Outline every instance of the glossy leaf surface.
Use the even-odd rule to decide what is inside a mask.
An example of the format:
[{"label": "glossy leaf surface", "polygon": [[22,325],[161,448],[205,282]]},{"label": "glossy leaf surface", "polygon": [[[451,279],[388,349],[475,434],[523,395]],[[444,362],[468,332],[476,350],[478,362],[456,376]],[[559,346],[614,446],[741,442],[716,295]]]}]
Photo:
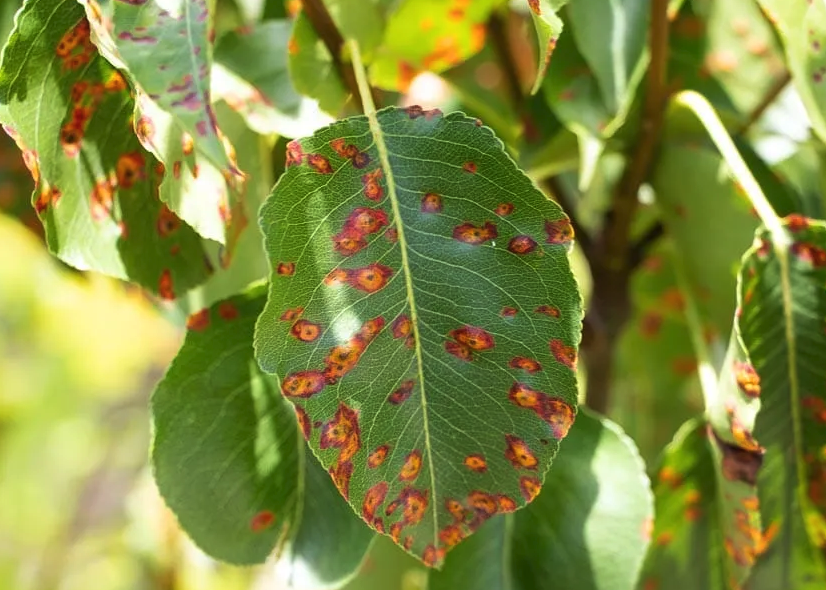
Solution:
[{"label": "glossy leaf surface", "polygon": [[262,562],[277,548],[277,567],[291,582],[305,581],[328,584],[350,575],[358,566],[373,536],[342,500],[321,467],[304,446],[292,409],[279,393],[276,380],[260,372],[253,358],[252,337],[256,318],[265,305],[266,285],[260,285],[241,295],[229,298],[190,316],[188,334],[180,352],[152,397],[155,438],[152,459],[156,481],[163,497],[189,535],[208,554],[226,561],[245,564]]},{"label": "glossy leaf surface", "polygon": [[615,424],[582,411],[556,458],[540,495],[530,506],[514,515],[498,516],[448,556],[444,571],[431,573],[429,590],[531,590],[544,587],[552,579],[555,588],[591,590],[633,590],[648,544],[646,525],[653,516],[653,502],[643,464],[633,444]]},{"label": "glossy leaf surface", "polygon": [[824,79],[826,69],[826,6],[821,2],[813,2],[778,0],[758,0],[759,4],[774,24],[784,43],[788,69],[809,115],[813,129],[822,140],[826,139],[826,85]]},{"label": "glossy leaf surface", "polygon": [[490,130],[460,113],[447,115],[412,107],[382,109],[371,127],[365,117],[346,119],[288,147],[288,167],[260,214],[273,275],[268,302],[256,329],[256,357],[264,370],[278,374],[283,392],[300,410],[310,444],[356,511],[377,530],[383,531],[429,565],[440,565],[445,552],[496,513],[513,511],[537,495],[546,469],[575,417],[576,356],[581,320],[580,298],[566,256],[573,236],[568,219],[514,165]]},{"label": "glossy leaf surface", "polygon": [[243,179],[234,160],[232,147],[224,144],[211,103],[210,82],[212,47],[208,29],[210,16],[206,0],[190,0],[131,2],[105,0],[99,4],[86,2],[87,15],[94,30],[95,40],[104,57],[124,71],[138,92],[138,108],[135,114],[135,128],[141,141],[167,168],[160,198],[204,237],[226,244],[231,249],[244,221],[244,212],[236,192]]},{"label": "glossy leaf surface", "polygon": [[778,530],[754,572],[751,588],[759,589],[789,587],[806,589],[820,587],[826,582],[826,567],[821,549],[826,537],[826,495],[824,491],[825,471],[821,451],[826,443],[824,425],[826,401],[826,325],[826,228],[823,223],[792,215],[785,222],[789,245],[780,244],[763,230],[744,260],[738,300],[741,309],[738,319],[738,330],[754,372],[750,381],[759,395],[761,408],[756,420],[754,436],[766,450],[764,464],[758,479],[763,524]]},{"label": "glossy leaf surface", "polygon": [[0,118],[17,143],[37,185],[32,200],[46,231],[46,240],[50,250],[63,261],[82,270],[88,269],[133,281],[170,300],[205,280],[211,271],[198,235],[158,200],[158,162],[142,148],[129,125],[134,104],[124,78],[100,56],[91,41],[89,25],[80,6],[70,2],[55,3],[42,0],[30,0],[18,16],[17,27],[5,49],[0,84]]}]

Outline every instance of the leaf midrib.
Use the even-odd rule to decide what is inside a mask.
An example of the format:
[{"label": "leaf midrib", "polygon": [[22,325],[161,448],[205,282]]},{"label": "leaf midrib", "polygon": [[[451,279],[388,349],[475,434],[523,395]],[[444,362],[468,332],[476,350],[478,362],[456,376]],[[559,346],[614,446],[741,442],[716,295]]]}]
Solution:
[{"label": "leaf midrib", "polygon": [[393,215],[396,221],[396,228],[401,257],[402,270],[404,274],[407,299],[410,309],[410,314],[414,340],[414,349],[418,373],[425,447],[430,475],[430,486],[432,494],[430,503],[433,520],[433,545],[437,545],[438,525],[436,482],[430,439],[429,426],[421,344],[418,323],[418,316],[411,272],[408,257],[407,246],[397,193],[389,158],[389,153],[373,102],[364,66],[361,60],[359,45],[355,40],[351,40],[352,60],[365,115],[378,152],[380,164],[385,174]]}]

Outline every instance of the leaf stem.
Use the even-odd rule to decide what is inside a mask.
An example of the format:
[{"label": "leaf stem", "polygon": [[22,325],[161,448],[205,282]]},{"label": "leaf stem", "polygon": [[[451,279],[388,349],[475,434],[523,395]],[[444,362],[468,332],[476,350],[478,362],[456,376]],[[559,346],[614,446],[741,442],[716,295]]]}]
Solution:
[{"label": "leaf stem", "polygon": [[779,218],[740,154],[722,122],[712,106],[703,96],[693,91],[682,91],[673,98],[674,103],[688,108],[699,119],[730,169],[735,180],[746,194],[758,215],[771,234],[776,247],[786,248],[789,243],[789,238],[783,228]]}]

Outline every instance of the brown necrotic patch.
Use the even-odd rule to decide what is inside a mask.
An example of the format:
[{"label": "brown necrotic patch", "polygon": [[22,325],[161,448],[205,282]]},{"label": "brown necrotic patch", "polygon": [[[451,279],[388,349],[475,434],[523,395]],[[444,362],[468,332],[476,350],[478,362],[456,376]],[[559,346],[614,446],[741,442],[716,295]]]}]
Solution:
[{"label": "brown necrotic patch", "polygon": [[550,396],[523,383],[515,382],[510,389],[508,397],[511,402],[520,407],[529,409],[535,413],[550,427],[551,432],[555,439],[560,440],[566,436],[575,419],[575,410],[573,406],[561,398]]},{"label": "brown necrotic patch", "polygon": [[370,523],[374,521],[376,513],[384,502],[388,491],[388,486],[387,482],[380,482],[372,487],[366,493],[362,505],[362,516],[366,522]]},{"label": "brown necrotic patch", "polygon": [[478,227],[472,223],[467,222],[455,227],[453,231],[453,238],[458,241],[471,245],[480,245],[497,237],[498,233],[496,225],[488,221]]},{"label": "brown necrotic patch", "polygon": [[368,468],[375,469],[382,465],[387,458],[390,448],[389,444],[385,444],[378,447],[369,454],[367,460],[367,464]]},{"label": "brown necrotic patch", "polygon": [[513,358],[509,363],[509,367],[526,371],[527,373],[532,374],[542,370],[541,364],[536,360],[525,357],[518,356]]},{"label": "brown necrotic patch", "polygon": [[349,501],[349,487],[354,465],[349,461],[345,461],[343,462],[336,462],[328,471],[332,478],[335,485],[344,498]]},{"label": "brown necrotic patch", "polygon": [[554,306],[550,305],[541,305],[534,309],[535,313],[543,314],[553,318],[559,318],[561,314],[558,308]]},{"label": "brown necrotic patch", "polygon": [[393,393],[391,393],[387,400],[391,405],[400,405],[410,397],[413,391],[415,385],[415,381],[411,379],[403,382],[401,384]]},{"label": "brown necrotic patch", "polygon": [[523,497],[527,502],[531,502],[540,493],[542,485],[541,481],[538,478],[529,476],[521,476],[519,482],[520,490]]},{"label": "brown necrotic patch", "polygon": [[550,244],[566,244],[571,242],[574,238],[574,231],[569,219],[565,218],[555,221],[545,221],[545,230],[547,237],[546,242]]},{"label": "brown necrotic patch", "polygon": [[552,339],[549,344],[550,349],[555,359],[562,364],[575,371],[577,367],[577,352],[575,347],[567,345],[560,339]]},{"label": "brown necrotic patch", "polygon": [[307,157],[308,165],[319,174],[332,174],[333,169],[328,158],[320,154],[311,154]]},{"label": "brown necrotic patch", "polygon": [[295,338],[303,342],[312,342],[318,339],[321,333],[321,327],[319,324],[302,319],[295,322],[290,329],[290,334]]},{"label": "brown necrotic patch", "polygon": [[323,450],[330,448],[339,449],[338,463],[342,463],[350,460],[360,448],[361,444],[360,437],[360,431],[357,412],[341,402],[332,419],[323,425],[319,442],[319,447]]},{"label": "brown necrotic patch", "polygon": [[407,455],[401,469],[399,476],[399,480],[407,482],[411,482],[415,481],[421,471],[422,463],[422,454],[420,450],[415,450]]},{"label": "brown necrotic patch", "polygon": [[468,325],[448,332],[448,336],[452,338],[457,342],[465,346],[474,351],[483,351],[491,349],[495,346],[494,338],[491,334],[482,328]]},{"label": "brown necrotic patch", "polygon": [[435,193],[427,193],[422,197],[421,204],[421,211],[424,213],[440,213],[443,207],[442,202],[442,197]]},{"label": "brown necrotic patch", "polygon": [[518,255],[525,255],[534,251],[537,246],[537,242],[529,236],[525,235],[520,235],[510,239],[507,249],[511,252]]},{"label": "brown necrotic patch", "polygon": [[525,441],[513,435],[509,434],[505,435],[506,447],[504,454],[506,459],[510,461],[514,467],[523,469],[536,470],[538,466],[538,460]]},{"label": "brown necrotic patch", "polygon": [[716,443],[722,454],[722,472],[725,478],[731,481],[740,481],[752,486],[756,485],[757,475],[762,466],[764,450],[748,450],[720,439],[714,430],[708,426],[708,436]]},{"label": "brown necrotic patch", "polygon": [[501,203],[494,209],[494,213],[500,216],[507,216],[513,213],[514,209],[514,205],[511,203]]},{"label": "brown necrotic patch", "polygon": [[281,387],[282,394],[286,397],[308,398],[322,391],[326,384],[324,376],[320,371],[310,370],[306,370],[293,373],[286,376],[282,382]]}]

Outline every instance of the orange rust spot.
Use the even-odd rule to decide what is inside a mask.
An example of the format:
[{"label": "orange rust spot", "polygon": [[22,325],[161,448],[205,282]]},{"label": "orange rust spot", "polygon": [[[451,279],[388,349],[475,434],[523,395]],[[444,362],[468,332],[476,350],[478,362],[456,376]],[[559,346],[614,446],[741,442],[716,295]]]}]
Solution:
[{"label": "orange rust spot", "polygon": [[804,230],[808,228],[810,224],[808,218],[799,214],[791,214],[782,219],[791,231],[796,233]]},{"label": "orange rust spot", "polygon": [[346,284],[349,277],[349,272],[344,269],[334,269],[324,278],[324,284],[328,286],[336,286]]},{"label": "orange rust spot", "polygon": [[372,487],[366,493],[362,505],[362,516],[366,522],[374,521],[376,512],[384,502],[387,494],[388,488],[387,482],[380,482]]},{"label": "orange rust spot", "polygon": [[496,346],[492,335],[484,329],[477,327],[468,325],[451,331],[448,335],[461,344],[472,350],[477,351],[488,350]]},{"label": "orange rust spot", "polygon": [[574,239],[574,231],[570,221],[567,217],[556,221],[545,221],[545,231],[547,235],[546,243],[553,244],[566,244],[570,242]]},{"label": "orange rust spot", "polygon": [[344,226],[344,231],[350,231],[359,236],[369,235],[377,232],[388,223],[388,219],[387,215],[383,210],[379,209],[364,207],[358,207],[348,217]]},{"label": "orange rust spot", "polygon": [[286,148],[286,156],[285,167],[288,168],[301,164],[305,156],[303,148],[298,140],[293,140],[288,142]]},{"label": "orange rust spot", "polygon": [[295,271],[295,264],[291,262],[279,262],[276,269],[277,274],[284,276],[292,276]]},{"label": "orange rust spot", "polygon": [[198,331],[202,331],[208,327],[210,319],[209,308],[205,308],[193,313],[187,318],[186,327],[189,330]]},{"label": "orange rust spot", "polygon": [[425,514],[429,502],[427,490],[423,492],[406,486],[402,491],[399,497],[403,512],[403,522],[407,525],[414,525],[419,523]]},{"label": "orange rust spot", "polygon": [[507,496],[501,494],[496,496],[497,505],[498,509],[498,513],[508,513],[516,511],[517,505],[515,501],[511,498]]},{"label": "orange rust spot", "polygon": [[254,532],[260,532],[267,529],[272,526],[275,521],[275,514],[269,510],[263,510],[252,517],[250,521],[250,529]]},{"label": "orange rust spot", "polygon": [[514,209],[514,205],[511,203],[501,203],[495,208],[494,213],[500,216],[507,216],[513,213]]},{"label": "orange rust spot", "polygon": [[465,520],[466,516],[466,511],[462,504],[456,500],[449,498],[445,500],[445,506],[450,514],[453,516],[456,521],[461,522]]},{"label": "orange rust spot", "polygon": [[336,448],[340,449],[338,460],[340,462],[349,461],[361,447],[358,413],[341,402],[333,418],[322,426],[319,447],[323,450],[329,448]]},{"label": "orange rust spot", "polygon": [[297,339],[303,342],[313,342],[321,335],[321,328],[319,324],[302,319],[294,323],[290,330],[290,334]]},{"label": "orange rust spot", "polygon": [[368,455],[367,462],[368,467],[372,469],[376,468],[383,464],[389,452],[390,448],[388,444],[385,444],[380,446],[373,451]]},{"label": "orange rust spot", "polygon": [[527,235],[520,235],[511,239],[507,247],[508,250],[513,253],[519,255],[526,255],[536,250],[537,242]]},{"label": "orange rust spot", "polygon": [[450,354],[461,360],[468,362],[473,361],[473,356],[470,348],[460,343],[452,341],[445,341],[444,346],[445,350]]},{"label": "orange rust spot", "polygon": [[538,477],[522,476],[519,481],[520,489],[523,497],[527,502],[531,502],[540,493],[542,484]]},{"label": "orange rust spot", "polygon": [[279,319],[283,321],[293,321],[299,318],[303,314],[304,308],[302,307],[297,307],[285,310],[282,314]]},{"label": "orange rust spot", "polygon": [[678,375],[689,376],[695,373],[697,369],[697,360],[693,357],[680,356],[672,360],[671,367],[673,372]]},{"label": "orange rust spot", "polygon": [[171,272],[169,269],[165,269],[161,274],[159,282],[158,291],[159,294],[162,299],[171,300],[175,300],[175,295],[173,287],[173,282]]},{"label": "orange rust spot", "polygon": [[399,475],[399,480],[409,482],[415,481],[419,474],[422,466],[422,455],[420,450],[413,450],[406,458]]},{"label": "orange rust spot", "polygon": [[286,397],[308,398],[322,391],[326,384],[322,373],[314,370],[307,370],[293,373],[286,376],[282,383],[281,388],[282,394]]},{"label": "orange rust spot", "polygon": [[666,531],[658,535],[655,541],[656,544],[660,546],[665,546],[669,544],[673,539],[673,533],[669,532],[670,531]]},{"label": "orange rust spot", "polygon": [[465,536],[461,526],[454,523],[447,526],[440,531],[439,532],[439,538],[443,546],[449,548],[454,546],[461,542]]},{"label": "orange rust spot", "polygon": [[496,499],[493,495],[477,490],[469,492],[468,499],[468,503],[475,511],[483,513],[484,515],[491,516],[497,512],[498,507],[498,503]]},{"label": "orange rust spot", "polygon": [[433,193],[426,193],[421,201],[421,211],[424,213],[437,213],[441,212],[443,207],[442,203],[442,199],[440,195]]},{"label": "orange rust spot", "polygon": [[538,460],[527,444],[521,439],[513,435],[509,434],[505,436],[507,446],[504,455],[511,462],[514,467],[527,469],[536,470],[538,465]]},{"label": "orange rust spot", "polygon": [[379,263],[373,263],[365,267],[356,269],[348,272],[347,283],[351,286],[364,292],[372,294],[380,290],[385,287],[393,271],[388,267]]},{"label": "orange rust spot", "polygon": [[642,336],[647,339],[651,339],[657,336],[661,328],[663,317],[655,312],[651,311],[642,316],[640,323],[640,331]]},{"label": "orange rust spot", "polygon": [[96,221],[101,221],[110,216],[114,205],[114,189],[108,179],[97,180],[97,182],[93,188],[90,198],[91,204],[91,212],[92,218]]},{"label": "orange rust spot", "polygon": [[575,347],[566,345],[559,339],[553,339],[549,344],[551,352],[556,360],[562,364],[575,371],[577,367],[577,352]]},{"label": "orange rust spot", "polygon": [[671,488],[676,489],[683,483],[683,478],[675,469],[669,466],[665,466],[660,471],[658,475],[658,481],[661,483],[668,484]]},{"label": "orange rust spot", "polygon": [[230,321],[236,319],[239,315],[238,309],[236,308],[234,304],[228,301],[225,301],[219,304],[218,309],[219,316],[226,321]]},{"label": "orange rust spot", "polygon": [[795,242],[792,246],[792,251],[800,260],[811,263],[815,267],[819,267],[826,266],[826,250],[814,244],[798,242]]},{"label": "orange rust spot", "polygon": [[333,170],[328,158],[320,154],[310,154],[308,157],[308,164],[312,169],[321,174],[331,174]]},{"label": "orange rust spot", "polygon": [[349,461],[345,461],[343,462],[339,462],[332,466],[328,471],[332,477],[334,483],[337,488],[345,499],[349,501],[349,485],[353,470],[353,464]]},{"label": "orange rust spot", "polygon": [[365,197],[376,202],[380,201],[384,195],[384,189],[381,184],[381,180],[383,177],[383,172],[381,168],[366,173],[361,177],[361,181],[364,188]]},{"label": "orange rust spot", "polygon": [[411,335],[412,331],[412,323],[410,319],[407,315],[401,315],[395,319],[391,325],[391,330],[393,338],[397,339],[400,338],[405,338]]},{"label": "orange rust spot", "polygon": [[536,360],[525,357],[514,357],[509,363],[509,367],[523,370],[531,374],[535,373],[542,370],[541,364]]},{"label": "orange rust spot", "polygon": [[496,225],[490,222],[486,222],[480,226],[476,226],[468,222],[455,227],[453,231],[453,238],[459,241],[472,245],[480,245],[487,241],[494,239],[498,236]]},{"label": "orange rust spot", "polygon": [[311,430],[312,426],[308,415],[305,410],[301,407],[296,405],[294,407],[297,420],[299,426],[301,430],[303,436],[305,440],[310,440]]},{"label": "orange rust spot", "polygon": [[169,236],[181,227],[181,220],[164,204],[162,203],[156,223],[156,230],[160,237],[165,238]]},{"label": "orange rust spot", "polygon": [[445,548],[437,548],[430,544],[425,547],[422,557],[422,560],[425,565],[429,567],[436,567],[444,558],[445,552]]},{"label": "orange rust spot", "polygon": [[391,405],[399,405],[408,399],[412,393],[415,384],[415,380],[406,380],[392,393],[390,395],[387,400]]},{"label": "orange rust spot", "polygon": [[136,151],[130,153],[121,155],[118,160],[116,166],[116,176],[120,187],[127,188],[131,188],[137,180],[142,180],[145,176],[144,170],[145,164],[145,159],[141,152]]},{"label": "orange rust spot", "polygon": [[516,308],[508,306],[502,308],[500,312],[500,316],[504,318],[510,318],[515,317],[518,312]]}]

